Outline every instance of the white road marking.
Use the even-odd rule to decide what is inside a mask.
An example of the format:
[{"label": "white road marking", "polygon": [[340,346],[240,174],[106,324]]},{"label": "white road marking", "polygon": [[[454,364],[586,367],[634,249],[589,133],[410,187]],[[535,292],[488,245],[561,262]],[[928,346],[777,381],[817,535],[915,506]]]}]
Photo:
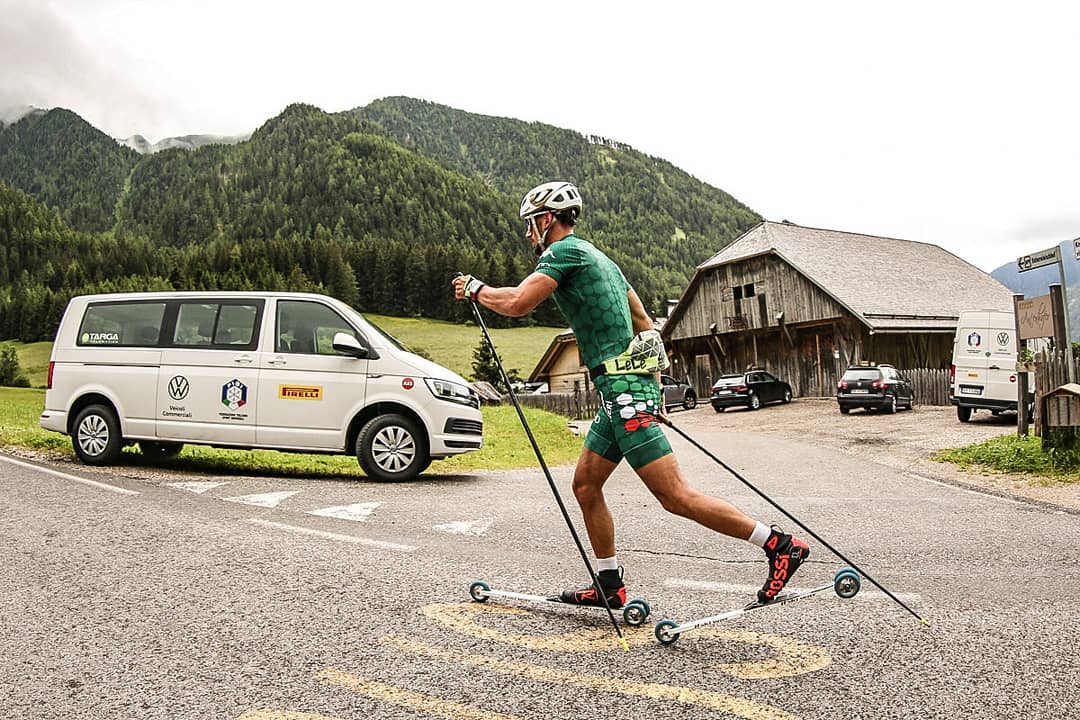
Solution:
[{"label": "white road marking", "polygon": [[226,482],[178,482],[176,483],[167,483],[166,485],[173,488],[198,494],[202,494],[212,489],[229,484]]},{"label": "white road marking", "polygon": [[28,469],[55,476],[67,480],[93,487],[125,495],[136,495],[140,494],[139,492],[92,480],[61,472],[37,465],[20,461],[6,456],[0,456],[0,460]]},{"label": "white road marking", "polygon": [[433,526],[433,529],[442,532],[457,534],[476,536],[481,536],[485,535],[495,521],[495,517],[472,520],[459,521]]},{"label": "white road marking", "polygon": [[309,514],[323,517],[327,517],[358,522],[363,521],[378,507],[383,503],[379,502],[368,502],[339,506],[329,507],[307,512]]},{"label": "white road marking", "polygon": [[299,492],[300,491],[279,491],[270,493],[256,494],[228,498],[224,498],[226,501],[261,507],[270,508],[277,507],[280,503]]},{"label": "white road marking", "polygon": [[275,529],[284,530],[326,539],[334,540],[356,544],[365,545],[383,549],[404,552],[411,552],[415,550],[415,546],[406,545],[360,537],[329,532],[299,526],[295,526],[256,518],[252,518],[245,521],[245,522]]},{"label": "white road marking", "polygon": [[[696,590],[753,596],[761,586],[757,586],[674,578],[667,578],[664,582],[664,587],[675,587]],[[863,577],[860,591],[856,597],[879,598],[887,598],[884,592],[868,589],[871,584]],[[921,603],[921,595],[913,593],[892,593],[899,599],[910,605]],[[789,586],[786,590],[796,592],[810,588],[804,588]]]}]

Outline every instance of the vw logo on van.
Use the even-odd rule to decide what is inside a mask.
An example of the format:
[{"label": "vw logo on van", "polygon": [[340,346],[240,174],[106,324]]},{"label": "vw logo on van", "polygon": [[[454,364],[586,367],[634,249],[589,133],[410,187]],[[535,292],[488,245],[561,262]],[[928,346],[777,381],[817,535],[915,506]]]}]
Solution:
[{"label": "vw logo on van", "polygon": [[181,401],[185,399],[189,391],[189,381],[183,376],[174,376],[169,381],[167,389],[170,398],[176,401]]},{"label": "vw logo on van", "polygon": [[1011,337],[1009,333],[1005,332],[1000,332],[997,337],[997,341],[999,345],[1005,346],[1010,344]]}]

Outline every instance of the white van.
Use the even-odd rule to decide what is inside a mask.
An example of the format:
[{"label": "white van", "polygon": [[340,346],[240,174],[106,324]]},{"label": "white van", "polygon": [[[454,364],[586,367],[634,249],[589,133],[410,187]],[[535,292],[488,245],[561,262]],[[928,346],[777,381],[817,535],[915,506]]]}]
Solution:
[{"label": "white van", "polygon": [[50,360],[47,391],[41,427],[70,435],[76,455],[87,464],[100,465],[116,462],[124,445],[137,442],[144,455],[173,456],[187,443],[246,449],[257,448],[323,453],[355,453],[366,475],[381,480],[408,480],[423,472],[431,461],[482,447],[482,421],[478,396],[458,374],[409,352],[350,307],[332,298],[316,294],[259,292],[165,292],[80,296],[71,300],[60,324]]},{"label": "white van", "polygon": [[[1017,411],[1018,387],[1016,366],[1018,349],[1013,312],[991,310],[960,312],[955,336],[950,379],[950,402],[957,407],[958,420],[968,422],[973,412],[978,409],[990,410],[995,416],[1003,411]],[[1029,409],[1034,400],[1033,388],[1029,387]]]}]

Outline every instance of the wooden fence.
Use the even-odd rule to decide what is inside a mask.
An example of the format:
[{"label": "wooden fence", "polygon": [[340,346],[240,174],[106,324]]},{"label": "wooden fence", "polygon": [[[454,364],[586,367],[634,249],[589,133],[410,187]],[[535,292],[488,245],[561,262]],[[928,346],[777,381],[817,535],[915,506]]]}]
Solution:
[{"label": "wooden fence", "polygon": [[[572,419],[591,419],[599,408],[600,404],[599,395],[594,391],[574,393],[553,393],[518,395],[518,401],[523,407],[538,408]],[[504,395],[503,399],[506,404],[510,403],[508,395]]]},{"label": "wooden fence", "polygon": [[1074,371],[1074,377],[1080,379],[1080,365],[1075,358],[1066,359],[1063,353],[1047,351],[1040,351],[1035,357],[1035,371],[1029,376],[1034,378],[1034,389],[1036,393],[1033,431],[1036,436],[1043,436],[1043,425],[1045,420],[1042,416],[1043,398],[1045,394],[1069,382],[1067,362],[1072,360]]},{"label": "wooden fence", "polygon": [[937,369],[917,368],[898,370],[911,381],[914,391],[915,404],[922,405],[934,405],[941,406],[950,405],[948,395],[950,374],[948,369]]}]

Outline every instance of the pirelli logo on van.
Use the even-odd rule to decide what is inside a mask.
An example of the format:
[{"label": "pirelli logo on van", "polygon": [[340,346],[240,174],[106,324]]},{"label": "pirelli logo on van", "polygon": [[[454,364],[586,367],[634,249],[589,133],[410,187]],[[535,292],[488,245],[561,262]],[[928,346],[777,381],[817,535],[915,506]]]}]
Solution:
[{"label": "pirelli logo on van", "polygon": [[281,399],[294,400],[322,400],[323,392],[321,386],[279,385],[279,391],[278,396]]}]

